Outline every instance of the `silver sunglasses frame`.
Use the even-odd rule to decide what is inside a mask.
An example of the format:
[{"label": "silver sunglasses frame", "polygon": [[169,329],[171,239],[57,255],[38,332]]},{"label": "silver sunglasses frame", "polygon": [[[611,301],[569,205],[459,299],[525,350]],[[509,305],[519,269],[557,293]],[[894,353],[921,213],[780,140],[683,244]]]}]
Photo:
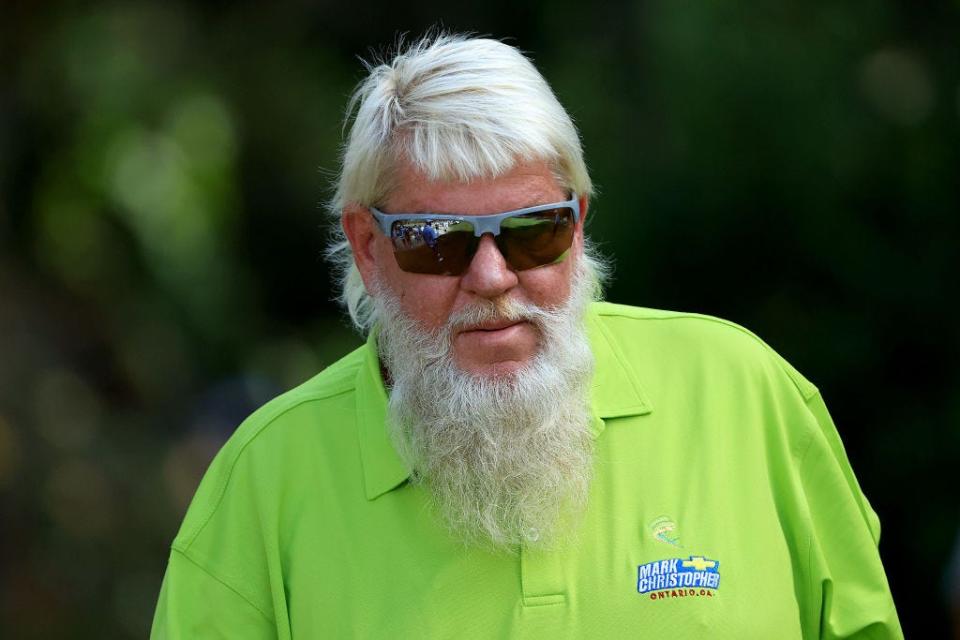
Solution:
[{"label": "silver sunglasses frame", "polygon": [[491,215],[471,215],[420,213],[403,213],[387,214],[374,207],[369,207],[370,212],[376,220],[382,232],[388,237],[392,237],[391,230],[393,223],[400,221],[424,222],[442,220],[459,221],[468,222],[473,225],[475,238],[490,232],[494,237],[500,235],[502,221],[510,218],[537,212],[560,208],[570,208],[573,212],[575,225],[579,223],[580,213],[580,200],[575,192],[568,201],[533,206]]}]

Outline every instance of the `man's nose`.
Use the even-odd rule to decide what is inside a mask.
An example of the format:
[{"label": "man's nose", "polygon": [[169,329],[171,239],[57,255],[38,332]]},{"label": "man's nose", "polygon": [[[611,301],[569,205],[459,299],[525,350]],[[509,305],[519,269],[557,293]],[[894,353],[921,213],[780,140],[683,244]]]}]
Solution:
[{"label": "man's nose", "polygon": [[481,238],[478,248],[467,270],[461,277],[461,288],[475,295],[486,298],[494,298],[505,293],[518,284],[519,280],[516,272],[512,270],[499,250],[491,234],[484,234]]}]

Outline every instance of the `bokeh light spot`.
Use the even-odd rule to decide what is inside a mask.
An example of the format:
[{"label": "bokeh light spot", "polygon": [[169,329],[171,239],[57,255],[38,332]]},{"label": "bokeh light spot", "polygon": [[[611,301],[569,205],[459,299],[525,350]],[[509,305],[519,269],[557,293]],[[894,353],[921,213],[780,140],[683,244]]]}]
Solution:
[{"label": "bokeh light spot", "polygon": [[190,386],[194,369],[180,326],[166,317],[161,309],[154,308],[145,300],[140,310],[130,316],[124,324],[125,331],[120,338],[119,361],[128,379],[141,397],[150,402],[158,402],[161,398],[175,397]]},{"label": "bokeh light spot", "polygon": [[72,458],[55,465],[46,483],[45,504],[48,513],[58,527],[77,538],[100,538],[109,533],[115,523],[116,508],[112,487],[103,469],[89,461],[78,458]]},{"label": "bokeh light spot", "polygon": [[897,49],[883,49],[869,56],[863,64],[861,71],[861,89],[868,100],[881,115],[894,122],[904,125],[915,125],[926,119],[930,114],[934,105],[934,86],[926,65],[916,56],[906,51]]},{"label": "bokeh light spot", "polygon": [[104,276],[106,260],[109,256],[103,220],[95,208],[76,192],[67,192],[63,189],[50,189],[40,194],[37,215],[40,232],[37,239],[39,257],[58,275],[71,284],[80,285],[96,282]]},{"label": "bokeh light spot", "polygon": [[57,368],[42,372],[34,389],[34,411],[37,430],[46,441],[57,448],[66,449],[78,449],[89,445],[99,432],[103,417],[102,402],[95,390],[83,379],[71,371]]},{"label": "bokeh light spot", "polygon": [[235,137],[233,120],[222,100],[210,94],[199,94],[186,97],[176,104],[171,112],[169,129],[172,136],[186,153],[192,168],[203,173],[217,173],[229,169],[233,163],[235,152]]}]

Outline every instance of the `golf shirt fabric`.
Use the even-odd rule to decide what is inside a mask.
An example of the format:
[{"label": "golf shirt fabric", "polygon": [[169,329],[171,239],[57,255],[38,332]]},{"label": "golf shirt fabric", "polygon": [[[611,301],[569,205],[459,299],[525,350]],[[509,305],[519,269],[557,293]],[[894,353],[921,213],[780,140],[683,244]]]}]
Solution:
[{"label": "golf shirt fabric", "polygon": [[216,456],[200,485],[172,547],[152,629],[153,638],[756,638],[902,638],[902,634],[878,553],[879,521],[854,478],[835,427],[816,388],[754,335],[732,323],[711,317],[599,303],[590,309],[587,325],[596,365],[592,394],[595,469],[586,512],[567,546],[551,551],[523,548],[500,554],[462,546],[438,521],[424,486],[408,482],[409,472],[393,449],[386,429],[386,397],[374,338],[301,386],[269,402],[245,421]]}]

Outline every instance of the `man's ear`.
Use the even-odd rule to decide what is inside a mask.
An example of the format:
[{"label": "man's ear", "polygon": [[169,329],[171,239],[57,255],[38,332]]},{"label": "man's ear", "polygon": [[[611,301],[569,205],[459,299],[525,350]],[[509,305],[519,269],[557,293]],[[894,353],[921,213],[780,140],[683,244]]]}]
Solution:
[{"label": "man's ear", "polygon": [[589,206],[589,195],[581,195],[577,198],[579,199],[580,211],[581,224],[585,221],[587,214]]},{"label": "man's ear", "polygon": [[577,244],[582,247],[583,239],[585,235],[585,222],[589,206],[589,196],[585,195],[581,195],[578,197],[580,209],[580,221],[578,226],[575,231]]},{"label": "man's ear", "polygon": [[378,267],[374,244],[377,238],[378,231],[372,216],[367,208],[354,203],[350,203],[344,207],[341,217],[341,224],[353,254],[355,262],[362,278],[367,291],[372,291]]}]

